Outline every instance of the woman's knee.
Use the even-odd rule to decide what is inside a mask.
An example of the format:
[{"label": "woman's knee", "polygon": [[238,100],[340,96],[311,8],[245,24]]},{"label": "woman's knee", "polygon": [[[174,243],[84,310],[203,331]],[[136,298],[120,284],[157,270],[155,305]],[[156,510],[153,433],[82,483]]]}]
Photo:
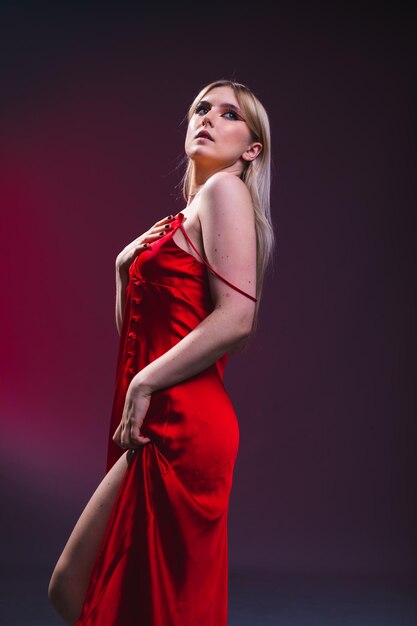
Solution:
[{"label": "woman's knee", "polygon": [[75,624],[81,611],[82,607],[81,603],[82,599],[77,595],[77,587],[71,579],[70,569],[58,563],[54,570],[49,583],[48,590],[48,599],[57,612],[67,624]]},{"label": "woman's knee", "polygon": [[58,563],[53,572],[49,583],[48,590],[48,597],[52,604],[59,603],[67,594],[69,587],[69,569],[59,562]]}]

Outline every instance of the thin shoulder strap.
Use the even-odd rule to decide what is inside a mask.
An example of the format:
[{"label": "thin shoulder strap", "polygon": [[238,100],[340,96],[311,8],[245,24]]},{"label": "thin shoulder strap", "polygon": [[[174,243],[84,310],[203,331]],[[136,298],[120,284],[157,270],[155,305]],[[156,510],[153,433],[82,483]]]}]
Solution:
[{"label": "thin shoulder strap", "polygon": [[180,220],[179,226],[185,237],[195,251],[198,255],[211,271],[230,286],[242,294],[246,296],[255,302],[257,302],[256,298],[245,292],[238,287],[232,284],[232,283],[222,276],[215,270],[211,266],[201,255],[194,245],[190,238],[186,232]]}]

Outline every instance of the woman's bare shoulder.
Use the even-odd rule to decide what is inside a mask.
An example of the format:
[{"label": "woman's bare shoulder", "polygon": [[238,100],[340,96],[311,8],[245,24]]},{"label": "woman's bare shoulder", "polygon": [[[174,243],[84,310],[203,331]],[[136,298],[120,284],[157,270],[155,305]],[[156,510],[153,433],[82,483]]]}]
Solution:
[{"label": "woman's bare shoulder", "polygon": [[223,193],[238,193],[245,194],[250,196],[249,189],[243,180],[234,173],[221,171],[223,172],[217,172],[210,177],[205,184],[202,190],[202,194]]},{"label": "woman's bare shoulder", "polygon": [[222,214],[227,213],[230,219],[249,219],[253,218],[253,206],[250,192],[244,181],[234,174],[227,172],[217,172],[210,177],[205,184],[201,192],[201,196],[199,206],[200,219],[210,218],[211,219],[221,218]]}]

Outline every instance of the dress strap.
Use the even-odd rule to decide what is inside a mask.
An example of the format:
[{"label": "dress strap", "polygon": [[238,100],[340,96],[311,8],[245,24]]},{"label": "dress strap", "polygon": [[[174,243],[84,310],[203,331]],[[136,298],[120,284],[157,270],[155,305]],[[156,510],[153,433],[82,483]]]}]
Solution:
[{"label": "dress strap", "polygon": [[[179,226],[185,237],[195,251],[202,260],[211,271],[226,283],[233,288],[242,294],[246,296],[255,302],[257,302],[257,299],[251,295],[245,292],[238,287],[232,284],[232,283],[222,276],[215,270],[211,266],[201,255],[195,246],[186,232],[182,224],[182,220],[184,215],[181,212],[179,215],[180,217]],[[182,219],[181,218],[182,215]]]}]

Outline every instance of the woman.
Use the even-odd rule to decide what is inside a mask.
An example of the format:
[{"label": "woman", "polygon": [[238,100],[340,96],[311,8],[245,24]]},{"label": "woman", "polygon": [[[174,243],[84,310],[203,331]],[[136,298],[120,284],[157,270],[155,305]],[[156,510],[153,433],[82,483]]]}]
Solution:
[{"label": "woman", "polygon": [[227,513],[239,438],[238,420],[223,384],[223,374],[228,354],[241,348],[254,331],[264,274],[272,255],[274,238],[269,209],[270,167],[270,139],[268,117],[261,103],[245,85],[222,79],[203,87],[189,109],[185,147],[188,163],[183,180],[183,192],[187,205],[181,213],[158,220],[149,230],[126,247],[117,257],[116,320],[120,336],[115,392],[110,430],[106,475],[82,513],[56,565],[49,586],[50,601],[68,626],[225,626],[227,622]]}]

